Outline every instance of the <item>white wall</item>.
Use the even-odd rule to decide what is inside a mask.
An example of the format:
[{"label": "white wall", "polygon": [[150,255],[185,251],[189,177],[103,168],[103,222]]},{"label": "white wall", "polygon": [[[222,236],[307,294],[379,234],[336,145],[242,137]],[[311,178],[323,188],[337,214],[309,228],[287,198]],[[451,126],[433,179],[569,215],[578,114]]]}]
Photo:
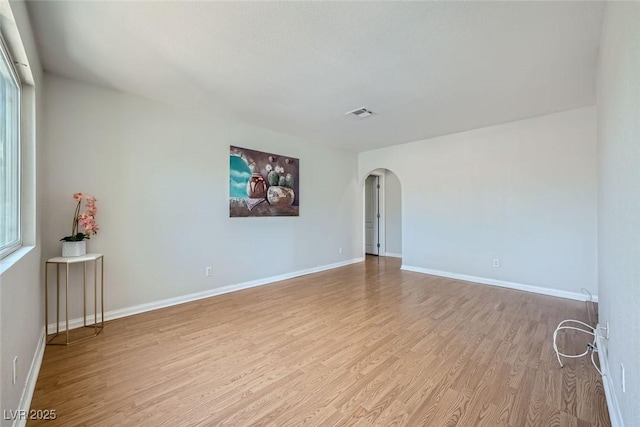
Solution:
[{"label": "white wall", "polygon": [[[163,105],[134,96],[80,83],[46,74],[46,202],[48,211],[44,221],[43,250],[46,257],[60,254],[59,239],[67,234],[74,207],[71,195],[78,190],[98,197],[98,221],[102,231],[88,242],[89,251],[105,253],[106,277],[106,311],[114,310],[344,261],[361,257],[361,193],[356,174],[356,155],[269,131]],[[297,157],[301,167],[300,217],[229,218],[229,144]],[[213,266],[213,277],[204,277],[205,266]],[[75,301],[72,317],[80,315],[79,303]]]},{"label": "white wall", "polygon": [[[359,158],[359,179],[375,168],[388,168],[396,173],[402,185],[402,223],[403,265],[425,269],[553,289],[579,294],[582,286],[596,294],[597,178],[595,108],[589,107],[531,119],[360,153]],[[492,267],[493,258],[500,258],[500,268]]]},{"label": "white wall", "polygon": [[[27,387],[28,375],[35,357],[38,361],[36,350],[42,348],[43,318],[43,289],[41,285],[41,261],[39,217],[41,191],[36,189],[36,182],[42,178],[36,166],[41,154],[40,131],[40,119],[35,119],[42,116],[42,72],[25,4],[18,1],[9,3],[0,2],[0,10],[2,14],[2,31],[12,53],[17,50],[25,54],[29,65],[31,85],[25,81],[23,85],[22,126],[22,174],[23,240],[24,248],[0,261],[0,410],[8,412],[19,408],[21,399],[26,406],[31,396],[23,395]],[[18,356],[17,371],[17,384],[12,384],[12,364],[14,356]],[[13,421],[5,419],[4,414],[0,422],[2,426],[11,425]]]},{"label": "white wall", "polygon": [[[640,420],[640,304],[640,2],[608,2],[601,42],[598,75],[599,224],[599,237],[598,241],[599,261],[600,324],[610,324],[610,339],[607,343],[610,375],[606,380],[613,381],[613,389],[619,403],[625,426],[640,426]],[[622,392],[620,363],[626,367],[626,393]]]},{"label": "white wall", "polygon": [[386,170],[385,173],[385,230],[386,234],[385,238],[387,254],[391,254],[397,256],[402,254],[402,229],[401,206],[401,184],[398,178],[392,171]]}]

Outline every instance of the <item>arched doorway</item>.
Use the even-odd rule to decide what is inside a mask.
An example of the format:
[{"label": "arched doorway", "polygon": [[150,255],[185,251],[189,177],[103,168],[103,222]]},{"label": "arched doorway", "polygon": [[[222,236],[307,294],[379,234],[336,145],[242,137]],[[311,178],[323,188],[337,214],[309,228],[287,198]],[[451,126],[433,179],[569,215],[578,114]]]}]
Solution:
[{"label": "arched doorway", "polygon": [[364,180],[363,191],[363,200],[364,204],[363,215],[364,255],[380,256],[402,257],[402,223],[401,200],[401,186],[399,178],[391,171],[387,169],[376,169],[367,174]]}]

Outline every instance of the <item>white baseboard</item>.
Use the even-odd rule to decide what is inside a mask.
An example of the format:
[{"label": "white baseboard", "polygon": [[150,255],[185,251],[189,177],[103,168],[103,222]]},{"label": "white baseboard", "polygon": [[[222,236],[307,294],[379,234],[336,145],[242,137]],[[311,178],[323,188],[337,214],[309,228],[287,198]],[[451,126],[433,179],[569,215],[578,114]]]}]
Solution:
[{"label": "white baseboard", "polygon": [[[105,321],[112,320],[145,312],[198,300],[237,291],[265,285],[305,275],[311,274],[344,266],[364,261],[364,257],[349,260],[279,275],[213,289],[171,298],[105,312]],[[69,329],[74,329],[83,326],[83,318],[69,319]],[[55,330],[55,323],[49,324],[49,333]],[[59,331],[66,331],[65,324],[61,323]],[[93,316],[88,316],[89,321]]]},{"label": "white baseboard", "polygon": [[385,252],[385,256],[387,257],[402,258],[402,254],[393,253],[389,252]]},{"label": "white baseboard", "polygon": [[[460,274],[405,265],[401,265],[401,269],[403,270],[438,276],[471,282],[495,286],[535,293],[540,294],[564,298],[581,301],[586,301],[586,297],[583,293],[572,292],[550,288],[541,287],[511,282]],[[593,294],[592,300],[598,303],[598,296]]]},{"label": "white baseboard", "polygon": [[[615,387],[612,380],[612,375],[610,374],[605,339],[598,333],[596,336],[596,342],[600,367],[602,374],[602,380],[604,388],[611,424],[612,427],[623,427],[623,423],[621,414],[615,391]],[[599,324],[596,330],[599,330]]]},{"label": "white baseboard", "polygon": [[[36,350],[33,357],[19,404],[17,414],[28,414],[36,385],[43,358],[46,345],[45,342],[45,332],[43,326]],[[13,427],[26,427],[27,417],[16,417],[13,423]]]}]

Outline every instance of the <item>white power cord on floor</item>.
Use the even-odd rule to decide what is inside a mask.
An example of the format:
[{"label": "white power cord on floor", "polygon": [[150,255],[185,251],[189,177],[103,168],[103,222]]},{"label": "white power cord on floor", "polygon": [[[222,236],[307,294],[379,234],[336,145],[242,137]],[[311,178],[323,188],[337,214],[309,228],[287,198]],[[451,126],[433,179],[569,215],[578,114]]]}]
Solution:
[{"label": "white power cord on floor", "polygon": [[[597,329],[592,327],[585,323],[577,320],[567,319],[559,323],[553,334],[553,347],[560,365],[562,367],[564,367],[560,356],[568,358],[579,358],[585,356],[591,351],[591,360],[597,371],[601,374],[600,370],[595,363],[592,353],[597,352],[596,339]],[[557,334],[562,330],[574,330],[588,334],[593,336],[593,341],[586,346],[586,350],[582,354],[571,355],[560,352],[557,345]],[[576,324],[580,326],[570,325],[572,324]]]},{"label": "white power cord on floor", "polygon": [[[589,353],[591,353],[590,357],[593,365],[600,375],[603,375],[600,369],[596,364],[594,360],[594,354],[598,351],[596,342],[598,331],[598,327],[593,327],[583,322],[572,319],[568,319],[560,322],[553,334],[553,348],[555,352],[559,363],[562,368],[564,366],[560,357],[573,358],[577,358],[585,356]],[[586,349],[583,353],[574,355],[565,354],[559,351],[557,343],[557,339],[558,333],[562,330],[575,330],[593,336],[593,341],[587,344]],[[590,322],[593,322],[590,309],[593,309],[595,316],[595,303],[593,302],[593,298],[590,292],[583,288],[582,290],[587,297],[587,310]]]}]

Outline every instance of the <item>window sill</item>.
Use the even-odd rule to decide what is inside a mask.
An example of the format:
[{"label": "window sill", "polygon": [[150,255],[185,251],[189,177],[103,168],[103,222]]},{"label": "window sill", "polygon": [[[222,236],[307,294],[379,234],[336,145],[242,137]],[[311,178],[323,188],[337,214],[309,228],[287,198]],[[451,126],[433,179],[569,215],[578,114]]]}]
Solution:
[{"label": "window sill", "polygon": [[24,257],[36,247],[34,246],[23,246],[18,249],[0,260],[0,275],[2,275],[11,268]]}]

